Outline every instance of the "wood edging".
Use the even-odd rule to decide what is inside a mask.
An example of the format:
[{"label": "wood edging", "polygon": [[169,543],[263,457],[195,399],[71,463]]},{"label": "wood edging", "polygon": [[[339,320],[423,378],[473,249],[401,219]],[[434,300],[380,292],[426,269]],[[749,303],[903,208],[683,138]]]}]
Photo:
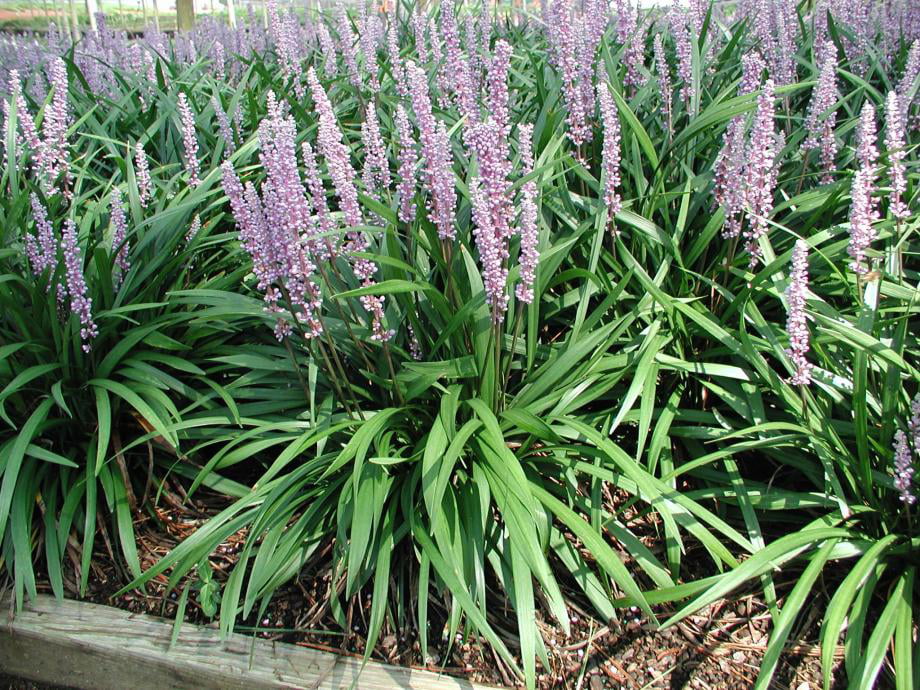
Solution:
[{"label": "wood edging", "polygon": [[0,671],[36,681],[79,688],[148,690],[166,688],[224,689],[303,688],[326,690],[352,687],[369,690],[408,688],[423,690],[479,690],[487,687],[429,671],[388,665],[370,660],[365,666],[361,660],[291,644],[234,634],[222,640],[216,628],[183,623],[175,645],[169,649],[173,626],[172,621],[101,605],[41,595],[16,614],[9,596],[0,599]]}]

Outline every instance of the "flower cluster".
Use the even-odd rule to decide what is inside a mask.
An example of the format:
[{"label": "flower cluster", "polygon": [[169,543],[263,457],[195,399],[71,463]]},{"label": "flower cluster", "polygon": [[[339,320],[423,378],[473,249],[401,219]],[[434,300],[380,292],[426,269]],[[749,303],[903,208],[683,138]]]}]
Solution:
[{"label": "flower cluster", "polygon": [[792,257],[792,265],[789,282],[785,294],[787,302],[787,331],[790,343],[787,353],[795,367],[795,372],[790,381],[793,385],[810,385],[812,365],[807,359],[809,348],[809,335],[805,308],[808,282],[808,244],[800,238],[795,244]]},{"label": "flower cluster", "polygon": [[39,277],[48,269],[50,282],[57,266],[57,243],[55,239],[52,226],[48,218],[46,210],[36,194],[32,192],[30,200],[38,238],[30,234],[26,236],[26,250],[30,265],[35,276]]},{"label": "flower cluster", "polygon": [[124,205],[120,190],[116,188],[112,192],[110,202],[111,221],[113,229],[111,245],[111,250],[115,255],[114,265],[115,273],[115,278],[114,282],[116,286],[120,284],[130,267],[130,262],[128,258],[129,248],[127,237],[128,228]]},{"label": "flower cluster", "polygon": [[857,146],[856,157],[861,165],[853,177],[851,190],[850,227],[850,238],[847,250],[852,259],[851,266],[852,270],[861,276],[869,272],[865,264],[867,251],[876,237],[875,223],[878,219],[877,201],[874,197],[876,171],[875,166],[878,156],[876,147],[875,110],[871,103],[866,102],[861,113],[857,134]]},{"label": "flower cluster", "polygon": [[234,153],[236,146],[233,130],[227,115],[224,111],[216,94],[211,100],[211,104],[214,111],[217,122],[219,134],[224,144],[223,154],[226,159]]},{"label": "flower cluster", "polygon": [[823,58],[817,85],[813,93],[805,119],[805,127],[808,133],[804,145],[806,149],[820,149],[822,176],[821,181],[826,184],[833,180],[834,163],[837,151],[836,141],[834,131],[836,120],[836,113],[833,109],[837,101],[836,72],[837,61],[836,56],[836,46],[830,40],[822,51]]},{"label": "flower cluster", "polygon": [[185,164],[189,177],[189,185],[194,188],[200,184],[199,173],[198,146],[195,128],[195,119],[187,98],[184,92],[180,92],[178,99],[178,108],[181,121]]},{"label": "flower cluster", "polygon": [[774,81],[767,79],[758,98],[758,105],[746,154],[746,163],[744,181],[744,203],[749,221],[748,227],[743,233],[750,259],[749,264],[753,267],[761,257],[759,238],[766,234],[768,227],[768,220],[773,209],[777,172],[777,160],[780,140],[774,130]]},{"label": "flower cluster", "polygon": [[897,92],[890,90],[886,102],[886,124],[885,145],[888,155],[891,186],[889,209],[892,216],[901,221],[909,218],[910,212],[903,198],[907,188],[905,173],[905,167],[903,162],[907,155],[905,140],[905,124],[903,120],[903,113]]},{"label": "flower cluster", "polygon": [[399,211],[399,218],[402,222],[409,223],[415,219],[416,168],[418,163],[418,157],[410,123],[404,108],[400,104],[397,108],[396,125],[399,139],[398,170],[399,182],[397,188],[400,202]]},{"label": "flower cluster", "polygon": [[895,433],[894,442],[894,487],[900,494],[899,498],[905,505],[913,505],[916,501],[916,494],[912,491],[913,477],[915,472],[912,461],[912,456],[905,432],[899,428]]},{"label": "flower cluster", "polygon": [[615,233],[614,216],[622,210],[622,203],[617,188],[620,183],[620,128],[618,114],[610,92],[610,86],[604,82],[597,85],[597,95],[603,129],[602,161],[601,165],[604,190],[603,197],[604,203],[607,208],[609,221]]},{"label": "flower cluster", "polygon": [[142,207],[146,207],[148,202],[152,199],[153,194],[151,177],[147,157],[142,144],[139,140],[135,146],[134,164],[135,168],[135,176],[140,204]]},{"label": "flower cluster", "polygon": [[452,240],[457,234],[454,226],[456,198],[450,144],[444,124],[435,120],[428,91],[426,74],[411,61],[407,61],[406,69],[409,82],[409,88],[418,128],[425,173],[425,180],[429,196],[427,206],[429,217],[437,228],[441,240]]},{"label": "flower cluster", "polygon": [[[539,256],[538,247],[538,210],[536,201],[538,192],[536,180],[532,179],[524,183],[521,188],[519,227],[520,243],[519,265],[520,269],[520,282],[516,287],[516,296],[521,303],[532,304],[534,297],[533,288]],[[522,170],[522,176],[531,175],[534,170],[534,161],[532,144],[533,124],[524,123],[519,126],[518,133]]]},{"label": "flower cluster", "polygon": [[78,244],[76,226],[71,218],[64,221],[62,236],[62,252],[66,269],[66,289],[70,299],[70,310],[79,319],[82,344],[83,351],[88,353],[91,348],[91,342],[98,334],[98,329],[92,317],[92,299],[87,296],[87,288],[83,272],[83,264],[81,251]]}]

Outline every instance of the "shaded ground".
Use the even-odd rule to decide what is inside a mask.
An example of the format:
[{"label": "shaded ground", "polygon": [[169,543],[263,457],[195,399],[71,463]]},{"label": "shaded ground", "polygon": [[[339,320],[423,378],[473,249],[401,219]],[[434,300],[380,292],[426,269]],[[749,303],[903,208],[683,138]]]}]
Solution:
[{"label": "shaded ground", "polygon": [[[560,688],[583,690],[658,688],[750,689],[757,675],[770,629],[768,609],[759,593],[745,592],[717,603],[663,632],[639,617],[637,610],[623,610],[619,621],[602,622],[591,617],[572,590],[571,633],[567,638],[559,629],[538,617],[551,665],[547,668],[538,662],[538,686],[545,690]],[[349,623],[347,635],[336,623],[326,602],[332,585],[326,547],[302,573],[298,581],[279,591],[261,620],[246,620],[236,631],[343,654],[363,655],[370,596],[364,593],[346,609]],[[423,661],[411,613],[399,630],[386,623],[372,657],[389,663],[445,671],[484,684],[516,686],[513,672],[480,640],[458,636],[451,642],[439,634],[448,613],[434,599],[429,604],[429,660]],[[149,567],[225,505],[225,499],[201,493],[187,501],[180,486],[165,487],[155,515],[138,515],[135,525],[142,567]],[[112,552],[112,540],[103,531],[93,558],[87,600],[154,615],[176,616],[177,593],[164,591],[168,575],[160,575],[143,591],[133,591],[116,598],[112,595],[129,580]],[[808,620],[799,621],[777,671],[772,688],[802,690],[821,688],[817,604]],[[233,534],[210,559],[218,580],[228,575],[245,534]],[[489,611],[490,621],[514,653],[518,650],[514,614],[500,605]],[[690,551],[684,560],[693,576],[709,574],[701,552]],[[206,622],[194,593],[189,599],[184,619],[194,622]],[[73,597],[79,560],[72,557],[65,571],[65,584]],[[795,572],[776,583],[780,602],[795,582]],[[675,612],[671,605],[653,607],[660,622]],[[19,689],[44,687],[14,682],[9,687]],[[649,525],[649,541],[653,539],[654,525]]]}]

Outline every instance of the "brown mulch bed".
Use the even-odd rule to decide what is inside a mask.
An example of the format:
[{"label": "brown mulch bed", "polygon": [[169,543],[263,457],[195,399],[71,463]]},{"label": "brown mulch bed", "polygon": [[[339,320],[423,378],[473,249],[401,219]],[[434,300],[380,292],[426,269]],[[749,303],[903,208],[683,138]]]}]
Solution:
[{"label": "brown mulch bed", "polygon": [[[545,669],[538,660],[538,687],[544,690],[559,688],[582,690],[660,688],[739,689],[753,686],[771,629],[768,609],[760,593],[753,589],[720,601],[664,631],[638,617],[637,610],[623,610],[619,621],[604,622],[594,619],[573,591],[570,635],[538,616],[551,666]],[[327,549],[303,570],[299,579],[278,591],[262,620],[245,620],[236,630],[335,653],[363,655],[365,645],[364,630],[370,606],[370,595],[362,594],[347,609],[350,627],[346,633],[337,625],[326,604],[332,586]],[[384,627],[372,657],[385,662],[449,672],[479,683],[509,686],[517,684],[512,673],[483,641],[459,636],[451,642],[435,632],[448,615],[434,599],[430,603],[429,659],[422,660],[416,631]],[[142,567],[149,567],[226,505],[225,498],[202,491],[189,500],[178,483],[164,487],[154,514],[138,514],[135,524]],[[93,557],[86,600],[134,611],[175,617],[177,592],[166,593],[167,575],[158,576],[142,591],[133,591],[117,597],[112,595],[130,579],[117,559],[112,540],[102,526]],[[794,629],[771,686],[778,689],[815,690],[821,686],[817,606],[811,607],[812,614]],[[210,559],[217,579],[223,579],[233,565],[246,533],[233,534]],[[489,614],[511,650],[516,651],[514,614],[498,609]],[[704,553],[691,550],[684,559],[692,575],[708,575]],[[189,599],[185,620],[198,623],[207,623],[193,595]],[[776,583],[780,601],[795,582],[793,572]],[[69,596],[74,596],[78,559],[70,558]],[[659,622],[674,613],[674,606],[653,606]],[[648,542],[654,540],[655,524],[648,524]],[[11,684],[13,688],[38,688],[28,684]]]}]

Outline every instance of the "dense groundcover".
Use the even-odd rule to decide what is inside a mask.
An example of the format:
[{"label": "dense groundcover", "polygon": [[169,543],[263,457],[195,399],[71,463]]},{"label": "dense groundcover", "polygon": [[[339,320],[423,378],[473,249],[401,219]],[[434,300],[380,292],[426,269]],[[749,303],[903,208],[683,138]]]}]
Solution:
[{"label": "dense groundcover", "polygon": [[[4,114],[0,260],[0,562],[20,604],[35,593],[37,571],[63,596],[65,579],[85,588],[98,525],[105,524],[135,589],[163,573],[229,631],[319,556],[336,585],[328,605],[344,627],[349,600],[371,593],[368,651],[385,623],[417,628],[424,659],[430,634],[429,602],[446,608],[446,630],[481,636],[530,686],[547,651],[535,616],[567,630],[574,600],[604,621],[632,606],[653,622],[652,604],[675,603],[671,625],[741,586],[757,587],[771,609],[773,626],[758,683],[765,688],[797,619],[818,615],[827,685],[836,645],[843,643],[848,687],[870,688],[882,674],[901,689],[920,686],[920,539],[913,473],[920,455],[918,136],[920,129],[920,12],[913,2],[759,0],[646,12],[620,2],[556,0],[540,10],[447,3],[294,15],[272,5],[232,27],[208,20],[187,34],[129,37],[100,23],[74,43],[59,32],[1,39]],[[140,567],[133,526],[136,513],[150,511],[164,477],[179,478],[188,495],[205,490],[226,496],[226,505],[150,570]],[[207,557],[234,533],[246,535],[238,559],[217,593]],[[512,649],[490,615],[495,606],[513,611],[519,625]],[[689,548],[706,554],[705,578],[687,571]],[[655,529],[639,535],[625,516],[639,514]],[[829,604],[813,611],[816,587],[831,588]],[[798,573],[794,586],[777,593],[778,573]]]}]

